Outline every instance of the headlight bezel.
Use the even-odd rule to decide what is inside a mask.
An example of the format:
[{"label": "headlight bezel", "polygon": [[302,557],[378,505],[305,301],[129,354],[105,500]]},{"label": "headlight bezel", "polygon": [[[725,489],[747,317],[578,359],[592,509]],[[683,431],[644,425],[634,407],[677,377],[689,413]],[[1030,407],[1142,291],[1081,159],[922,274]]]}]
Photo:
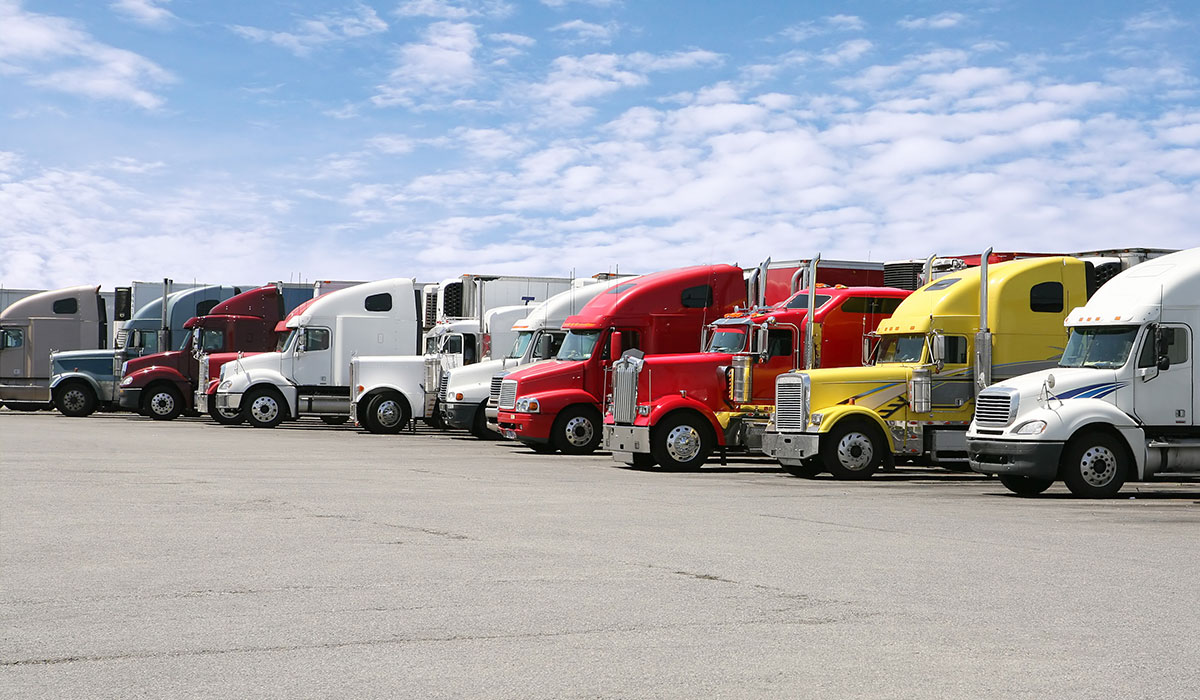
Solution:
[{"label": "headlight bezel", "polygon": [[1034,419],[1023,422],[1012,433],[1016,435],[1031,436],[1042,435],[1046,430],[1049,424],[1044,420],[1038,419]]},{"label": "headlight bezel", "polygon": [[132,384],[135,379],[131,376],[125,376],[122,380],[120,386],[126,387]]},{"label": "headlight bezel", "polygon": [[222,390],[226,390],[232,387],[232,380],[227,379],[221,382],[218,386],[218,391]]},{"label": "headlight bezel", "polygon": [[535,414],[540,413],[540,401],[535,397],[520,397],[516,402],[514,406],[514,411],[522,413],[528,413]]}]

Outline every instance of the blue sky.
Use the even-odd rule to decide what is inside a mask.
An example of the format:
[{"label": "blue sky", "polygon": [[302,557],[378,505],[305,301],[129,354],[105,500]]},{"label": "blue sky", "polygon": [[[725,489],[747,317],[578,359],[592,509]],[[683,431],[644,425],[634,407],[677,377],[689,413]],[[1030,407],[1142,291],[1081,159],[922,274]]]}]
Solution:
[{"label": "blue sky", "polygon": [[12,288],[159,279],[260,283],[276,279],[417,277],[427,281],[468,272],[583,276],[606,270],[648,271],[685,264],[811,257],[885,260],[996,249],[1066,251],[1103,247],[1200,245],[1200,76],[1196,49],[1200,4],[1180,2],[696,2],[613,0],[403,0],[348,2],[177,0],[0,0],[0,284]]}]

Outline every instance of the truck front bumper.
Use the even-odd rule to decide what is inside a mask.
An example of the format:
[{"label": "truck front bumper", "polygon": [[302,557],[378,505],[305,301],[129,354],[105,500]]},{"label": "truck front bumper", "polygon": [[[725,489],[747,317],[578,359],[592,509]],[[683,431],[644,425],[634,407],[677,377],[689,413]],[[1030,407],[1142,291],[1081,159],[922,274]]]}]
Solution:
[{"label": "truck front bumper", "polygon": [[453,428],[469,430],[473,428],[475,419],[479,409],[479,404],[464,402],[451,403],[439,403],[442,419],[447,425]]},{"label": "truck front bumper", "polygon": [[210,398],[208,394],[202,391],[196,391],[194,394],[194,402],[196,411],[202,414],[207,414],[209,409],[209,404]]},{"label": "truck front bumper", "polygon": [[781,464],[789,466],[798,466],[804,461],[817,456],[819,452],[819,434],[765,432],[762,438],[762,447],[763,453],[778,460]]},{"label": "truck front bumper", "polygon": [[135,412],[140,410],[141,404],[142,388],[120,388],[118,395],[118,405],[125,410]]},{"label": "truck front bumper", "polygon": [[633,454],[650,454],[650,428],[646,426],[640,426],[605,424],[602,449],[610,450],[615,461],[625,463],[631,462]]},{"label": "truck front bumper", "polygon": [[498,424],[502,435],[507,438],[528,442],[548,443],[555,415],[522,413],[509,410],[500,410],[498,414]]},{"label": "truck front bumper", "polygon": [[498,423],[498,408],[489,404],[485,409],[485,413],[487,428],[492,431],[499,433],[501,432]]},{"label": "truck front bumper", "polygon": [[1065,443],[1060,441],[1021,441],[967,438],[968,459],[971,469],[977,472],[988,474],[1022,476],[1052,480],[1056,478],[1061,455]]},{"label": "truck front bumper", "polygon": [[215,396],[216,408],[233,411],[240,410],[243,393],[218,393]]}]

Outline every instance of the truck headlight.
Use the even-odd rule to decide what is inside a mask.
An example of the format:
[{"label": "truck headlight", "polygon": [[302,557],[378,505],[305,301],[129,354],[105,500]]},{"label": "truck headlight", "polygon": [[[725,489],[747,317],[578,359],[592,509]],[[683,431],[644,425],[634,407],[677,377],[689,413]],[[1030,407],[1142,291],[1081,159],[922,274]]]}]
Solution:
[{"label": "truck headlight", "polygon": [[122,387],[128,386],[133,383],[133,377],[127,376],[122,379],[121,384]]},{"label": "truck headlight", "polygon": [[651,406],[647,405],[639,405],[637,408],[637,414],[641,416],[648,416],[651,410]]},{"label": "truck headlight", "polygon": [[1047,426],[1046,421],[1040,420],[1033,420],[1022,424],[1016,429],[1015,434],[1022,435],[1039,435],[1043,433]]},{"label": "truck headlight", "polygon": [[823,418],[823,414],[819,413],[814,413],[810,415],[810,421],[811,425],[816,426],[822,425]]},{"label": "truck headlight", "polygon": [[537,398],[529,397],[524,397],[516,401],[515,408],[516,412],[533,413],[540,413],[540,405]]},{"label": "truck headlight", "polygon": [[228,380],[221,382],[219,386],[218,385],[218,390],[225,390],[229,389],[232,385],[232,380]]}]

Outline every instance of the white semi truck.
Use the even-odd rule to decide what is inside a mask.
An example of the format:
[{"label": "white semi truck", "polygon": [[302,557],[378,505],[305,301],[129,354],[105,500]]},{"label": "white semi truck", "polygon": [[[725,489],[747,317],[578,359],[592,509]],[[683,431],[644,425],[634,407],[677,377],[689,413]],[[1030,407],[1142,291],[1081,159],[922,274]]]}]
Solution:
[{"label": "white semi truck", "polygon": [[[521,318],[513,324],[507,338],[502,342],[497,334],[492,337],[492,348],[511,348],[504,356],[471,365],[460,366],[446,371],[439,385],[439,408],[443,422],[449,427],[469,430],[474,436],[484,439],[500,436],[497,431],[488,428],[486,409],[494,377],[499,373],[515,367],[554,357],[567,333],[560,328],[566,318],[579,312],[583,305],[617,282],[619,278],[604,276],[603,280],[595,278],[577,280],[575,286],[548,299],[532,309],[525,307]],[[495,413],[491,417],[494,424]]]},{"label": "white semi truck", "polygon": [[418,354],[421,348],[419,301],[416,286],[411,278],[395,278],[352,286],[317,297],[302,312],[289,317],[286,326],[290,332],[278,351],[238,359],[222,366],[216,396],[216,407],[223,412],[240,411],[248,423],[256,427],[273,427],[286,419],[314,415],[331,424],[345,423],[349,416],[351,381],[348,374],[352,358],[383,355]]},{"label": "white semi truck", "polygon": [[427,312],[432,299],[436,299],[436,323],[424,333],[424,357],[356,357],[351,360],[351,416],[371,433],[397,433],[412,419],[421,419],[441,428],[441,418],[437,403],[440,383],[445,373],[453,369],[490,359],[493,346],[506,348],[514,336],[512,325],[538,303],[572,287],[574,280],[567,278],[465,275],[443,281],[433,290],[430,284],[422,290]]},{"label": "white semi truck", "polygon": [[1058,367],[1012,378],[980,391],[967,437],[970,465],[975,471],[998,475],[1008,489],[1022,495],[1036,495],[1060,479],[1078,497],[1113,497],[1127,481],[1200,479],[1200,428],[1195,417],[1200,405],[1200,376],[1197,372],[1197,334],[1200,330],[1200,247],[1156,258],[1123,271],[1098,290],[1084,306],[1073,309],[1064,321],[1070,333]]}]

